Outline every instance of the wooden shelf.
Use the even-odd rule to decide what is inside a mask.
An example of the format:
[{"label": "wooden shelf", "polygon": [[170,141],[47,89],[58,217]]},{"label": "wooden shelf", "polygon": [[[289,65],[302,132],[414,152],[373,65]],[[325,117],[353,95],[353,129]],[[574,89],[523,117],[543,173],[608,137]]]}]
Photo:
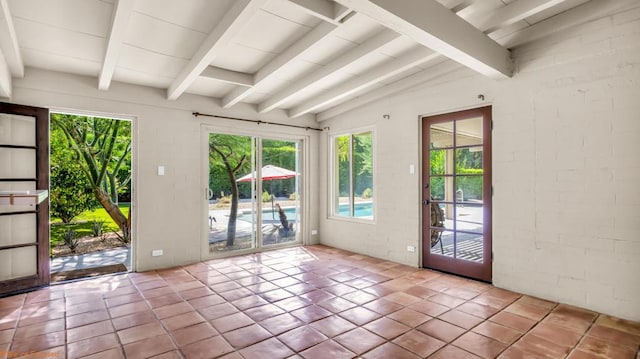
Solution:
[{"label": "wooden shelf", "polygon": [[0,191],[0,205],[35,205],[39,204],[43,201],[48,197],[48,190],[15,190],[13,191]]}]

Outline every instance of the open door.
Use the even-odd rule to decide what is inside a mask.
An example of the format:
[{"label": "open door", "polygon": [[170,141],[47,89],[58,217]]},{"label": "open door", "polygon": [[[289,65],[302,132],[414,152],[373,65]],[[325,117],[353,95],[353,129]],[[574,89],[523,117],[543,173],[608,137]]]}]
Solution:
[{"label": "open door", "polygon": [[4,103],[0,103],[0,295],[49,284],[49,238],[48,215],[49,163],[48,136],[49,130],[49,113],[48,109]]},{"label": "open door", "polygon": [[423,151],[422,155],[423,171],[423,263],[425,267],[490,282],[492,277],[491,222],[491,106],[475,109],[422,118],[423,134]]}]

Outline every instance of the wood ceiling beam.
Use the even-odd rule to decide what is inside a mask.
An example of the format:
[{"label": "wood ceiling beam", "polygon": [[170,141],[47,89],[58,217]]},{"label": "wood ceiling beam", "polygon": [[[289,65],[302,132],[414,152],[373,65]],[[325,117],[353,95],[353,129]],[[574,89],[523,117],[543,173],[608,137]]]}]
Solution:
[{"label": "wood ceiling beam", "polygon": [[228,45],[231,41],[257,12],[266,4],[268,0],[234,0],[233,4],[231,8],[204,41],[185,68],[184,67],[167,90],[167,98],[171,100],[177,99],[197,78],[210,64],[221,49]]},{"label": "wood ceiling beam", "polygon": [[289,110],[289,117],[297,117],[314,111],[320,108],[335,102],[361,90],[392,77],[409,69],[435,59],[440,55],[428,49],[420,47],[408,52],[392,61],[379,65],[364,75],[351,79],[324,93],[317,95],[312,99]]},{"label": "wood ceiling beam", "polygon": [[9,9],[8,0],[0,0],[0,48],[4,57],[4,61],[8,67],[13,77],[24,77],[24,65],[15,31],[13,20]]},{"label": "wood ceiling beam", "polygon": [[512,76],[512,63],[509,50],[497,43],[485,34],[451,11],[434,0],[338,0],[338,2],[360,14],[366,15],[381,24],[429,48],[486,76],[494,78],[507,78]]},{"label": "wood ceiling beam", "polygon": [[2,49],[0,49],[0,98],[11,98],[12,94],[12,75],[8,65],[5,60]]},{"label": "wood ceiling beam", "polygon": [[263,85],[276,79],[279,74],[286,70],[287,66],[302,57],[313,45],[332,34],[338,26],[325,22],[317,26],[307,34],[291,46],[277,56],[254,75],[254,87],[238,88],[222,99],[222,107],[228,108],[242,101]]},{"label": "wood ceiling beam", "polygon": [[236,85],[250,87],[254,85],[253,76],[252,74],[243,73],[213,66],[207,66],[200,76],[203,77],[219,81]]},{"label": "wood ceiling beam", "polygon": [[532,16],[561,3],[567,0],[519,0],[501,8],[492,11],[490,15],[481,21],[474,24],[481,30],[490,32],[495,30],[500,27],[510,25],[526,18]]},{"label": "wood ceiling beam", "polygon": [[338,25],[340,22],[350,11],[349,9],[331,0],[287,0],[289,1],[303,11],[324,21]]},{"label": "wood ceiling beam", "polygon": [[115,0],[113,6],[114,6],[109,33],[107,40],[107,44],[97,87],[101,90],[108,90],[112,79],[119,56],[121,48],[129,21],[134,5],[134,0]]},{"label": "wood ceiling beam", "polygon": [[258,106],[258,112],[263,113],[273,110],[298,93],[305,90],[366,56],[377,52],[378,50],[392,41],[400,37],[400,35],[390,30],[385,30],[375,35],[317,70],[298,79],[288,86],[275,94]]}]

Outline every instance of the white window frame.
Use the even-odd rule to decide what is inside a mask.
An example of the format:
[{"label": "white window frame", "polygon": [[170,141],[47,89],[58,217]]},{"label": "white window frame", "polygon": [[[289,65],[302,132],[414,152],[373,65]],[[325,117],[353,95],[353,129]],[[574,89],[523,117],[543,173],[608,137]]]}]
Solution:
[{"label": "white window frame", "polygon": [[[373,224],[375,224],[377,202],[375,198],[377,194],[376,183],[376,130],[372,127],[364,127],[330,133],[328,137],[329,157],[329,177],[328,182],[329,190],[328,207],[329,211],[328,216],[333,219]],[[372,188],[373,192],[372,205],[372,218],[356,217],[351,214],[355,211],[354,195],[353,156],[353,136],[371,132],[372,142],[372,159],[373,163]],[[336,149],[335,142],[336,138],[347,135],[350,137],[349,146],[349,194],[350,198],[349,207],[349,215],[339,215],[339,190],[337,185],[338,165],[336,159]]]}]

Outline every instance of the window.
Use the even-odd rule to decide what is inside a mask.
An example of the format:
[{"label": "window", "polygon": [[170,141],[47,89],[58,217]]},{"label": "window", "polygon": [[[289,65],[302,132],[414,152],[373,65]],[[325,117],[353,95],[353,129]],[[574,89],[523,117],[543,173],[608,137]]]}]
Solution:
[{"label": "window", "polygon": [[354,134],[337,135],[332,137],[333,169],[333,201],[332,212],[333,216],[367,219],[373,219],[373,201],[374,195],[373,188],[373,131],[368,131]]}]

